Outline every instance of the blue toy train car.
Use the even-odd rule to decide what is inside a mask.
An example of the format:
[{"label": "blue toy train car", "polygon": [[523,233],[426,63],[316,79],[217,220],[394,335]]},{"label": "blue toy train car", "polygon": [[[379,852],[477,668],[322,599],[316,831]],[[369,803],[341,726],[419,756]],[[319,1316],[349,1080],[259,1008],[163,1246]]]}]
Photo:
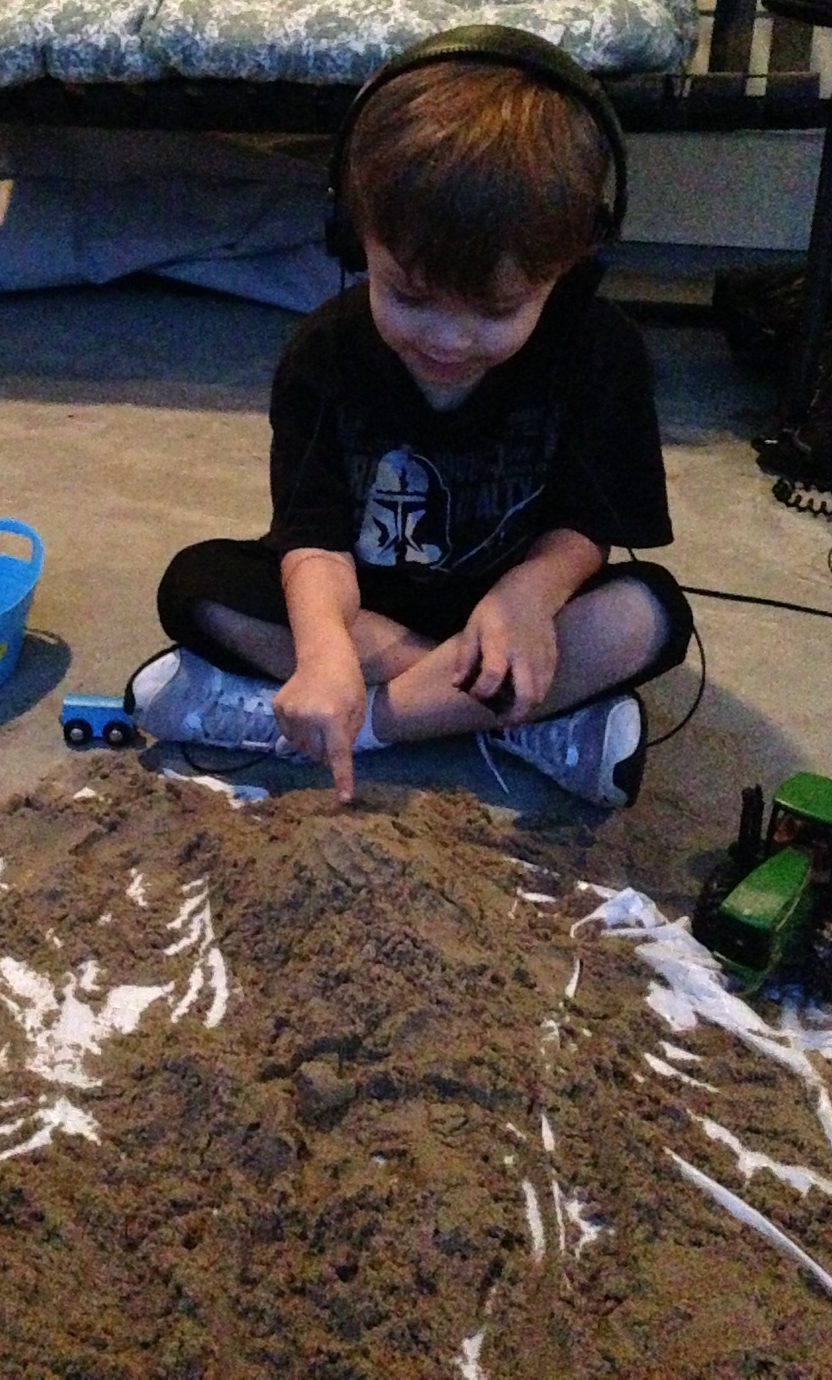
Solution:
[{"label": "blue toy train car", "polygon": [[65,742],[71,746],[81,746],[95,739],[101,739],[110,747],[117,748],[127,745],[132,741],[135,731],[133,720],[124,710],[121,696],[112,696],[69,694],[64,697],[60,718]]}]

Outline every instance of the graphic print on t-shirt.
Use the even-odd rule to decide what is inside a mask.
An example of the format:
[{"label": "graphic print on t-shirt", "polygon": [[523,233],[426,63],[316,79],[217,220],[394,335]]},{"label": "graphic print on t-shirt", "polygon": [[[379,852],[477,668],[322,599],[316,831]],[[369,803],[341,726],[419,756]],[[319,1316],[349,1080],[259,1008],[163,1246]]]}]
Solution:
[{"label": "graphic print on t-shirt", "polygon": [[397,566],[405,564],[439,566],[447,556],[449,548],[449,494],[434,466],[406,446],[385,454],[379,462],[367,497],[363,520],[356,547],[356,554],[360,560],[374,566]]},{"label": "graphic print on t-shirt", "polygon": [[391,446],[356,428],[346,439],[347,468],[356,504],[354,555],[364,565],[426,573],[459,571],[474,576],[501,569],[520,557],[539,530],[539,504],[550,476],[551,433],[541,445],[543,421],[539,410],[516,410],[503,433],[472,445],[438,447],[433,458],[406,442]]}]

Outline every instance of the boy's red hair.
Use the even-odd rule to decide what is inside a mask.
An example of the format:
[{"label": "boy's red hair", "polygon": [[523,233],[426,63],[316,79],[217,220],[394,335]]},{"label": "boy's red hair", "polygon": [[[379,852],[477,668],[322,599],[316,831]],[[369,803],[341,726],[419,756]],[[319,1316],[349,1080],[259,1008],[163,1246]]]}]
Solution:
[{"label": "boy's red hair", "polygon": [[401,73],[373,94],[356,122],[349,141],[345,185],[347,204],[359,238],[376,237],[406,270],[416,271],[430,284],[469,298],[486,296],[498,263],[509,256],[531,281],[544,281],[592,251],[597,241],[597,219],[611,154],[605,137],[579,99],[557,91],[522,69],[478,62],[450,60]]}]

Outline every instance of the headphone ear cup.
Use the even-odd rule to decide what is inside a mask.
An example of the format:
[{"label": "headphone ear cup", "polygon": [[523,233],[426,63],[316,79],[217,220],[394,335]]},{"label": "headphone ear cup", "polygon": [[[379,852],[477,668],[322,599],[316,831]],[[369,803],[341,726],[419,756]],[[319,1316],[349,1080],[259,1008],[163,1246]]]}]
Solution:
[{"label": "headphone ear cup", "polygon": [[353,274],[365,272],[367,268],[366,255],[350,218],[339,203],[337,197],[333,197],[325,223],[325,245],[327,254],[331,257],[338,259],[343,272]]}]

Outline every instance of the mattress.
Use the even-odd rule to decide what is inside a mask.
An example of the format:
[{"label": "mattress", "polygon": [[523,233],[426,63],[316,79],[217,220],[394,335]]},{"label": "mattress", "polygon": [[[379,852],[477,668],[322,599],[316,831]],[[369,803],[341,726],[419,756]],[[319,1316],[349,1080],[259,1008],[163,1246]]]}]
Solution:
[{"label": "mattress", "polygon": [[557,0],[478,3],[474,0],[45,0],[0,0],[0,87],[12,87],[49,76],[66,83],[114,83],[158,81],[168,77],[235,79],[251,82],[285,81],[314,84],[359,84],[382,62],[427,35],[463,24],[504,24],[531,31],[561,46],[585,67],[600,74],[680,71],[692,55],[698,42],[699,20],[696,0]]}]

